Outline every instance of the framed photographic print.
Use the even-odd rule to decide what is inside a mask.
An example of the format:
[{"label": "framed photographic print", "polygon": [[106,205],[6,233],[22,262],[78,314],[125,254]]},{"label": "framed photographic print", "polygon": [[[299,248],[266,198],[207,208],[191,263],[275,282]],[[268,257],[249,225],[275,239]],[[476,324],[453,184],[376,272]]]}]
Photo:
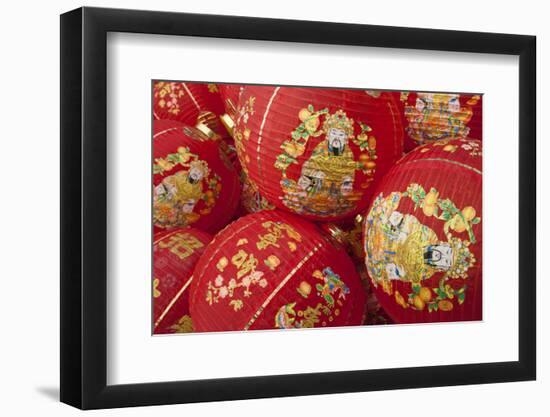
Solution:
[{"label": "framed photographic print", "polygon": [[536,242],[535,173],[535,38],[530,36],[128,10],[83,8],[61,15],[61,222],[61,401],[85,409],[531,380],[536,376],[535,255]]}]

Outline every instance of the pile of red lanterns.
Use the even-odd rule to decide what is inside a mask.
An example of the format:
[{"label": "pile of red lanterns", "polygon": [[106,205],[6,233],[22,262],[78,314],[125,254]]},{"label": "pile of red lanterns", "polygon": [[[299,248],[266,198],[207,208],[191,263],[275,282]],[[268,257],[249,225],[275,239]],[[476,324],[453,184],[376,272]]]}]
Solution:
[{"label": "pile of red lanterns", "polygon": [[313,88],[157,81],[153,83],[153,298],[153,333],[208,332],[482,320],[482,193],[481,95],[469,94],[403,92],[351,89]]}]

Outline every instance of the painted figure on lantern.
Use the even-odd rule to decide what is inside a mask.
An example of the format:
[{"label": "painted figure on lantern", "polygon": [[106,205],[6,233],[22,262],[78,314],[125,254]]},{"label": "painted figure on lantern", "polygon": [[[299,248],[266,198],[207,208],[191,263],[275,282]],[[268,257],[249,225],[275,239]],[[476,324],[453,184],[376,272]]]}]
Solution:
[{"label": "painted figure on lantern", "polygon": [[473,116],[472,106],[477,103],[475,97],[463,105],[461,103],[459,94],[449,94],[417,93],[416,102],[412,105],[406,105],[404,110],[405,116],[408,122],[407,132],[411,138],[419,144],[422,144],[443,139],[449,139],[464,138],[468,136],[471,129],[467,126]]},{"label": "painted figure on lantern", "polygon": [[384,198],[380,196],[376,199],[372,209],[367,218],[368,225],[366,239],[367,266],[375,284],[381,283],[387,287],[390,281],[397,280],[418,284],[429,279],[437,272],[442,272],[447,278],[466,278],[468,269],[474,264],[475,260],[468,247],[470,243],[447,234],[447,241],[440,240],[434,231],[420,222],[417,217],[411,214],[403,214],[398,209],[402,197],[401,193],[395,192]]},{"label": "painted figure on lantern", "polygon": [[[356,169],[364,169],[363,164],[355,161],[353,152],[350,148],[350,141],[357,141],[361,139],[354,137],[354,122],[341,109],[330,115],[327,109],[314,113],[304,108],[300,113],[305,133],[301,137],[318,137],[324,134],[324,140],[317,144],[308,160],[303,163],[299,177],[296,181],[288,177],[285,169],[281,184],[282,188],[285,194],[282,198],[284,204],[298,213],[309,213],[322,216],[328,216],[336,214],[344,214],[354,209],[360,197],[359,193],[354,192],[355,174]],[[296,139],[295,130],[292,142],[285,142],[282,147],[293,159],[305,152],[305,144]],[[374,169],[374,162],[367,158],[371,162],[370,169],[372,174]],[[326,117],[319,130],[321,116]]]},{"label": "painted figure on lantern", "polygon": [[325,267],[322,271],[318,270],[314,271],[313,276],[323,282],[323,284],[316,284],[316,289],[330,307],[334,306],[336,293],[338,293],[337,299],[345,299],[345,297],[350,291],[344,282],[343,282],[338,274],[334,273],[330,267]]},{"label": "painted figure on lantern", "polygon": [[[177,153],[190,161],[185,164],[188,169],[177,172],[164,178],[154,189],[153,204],[153,212],[155,226],[167,228],[188,226],[197,221],[201,215],[209,213],[210,208],[215,202],[215,197],[219,192],[219,180],[216,175],[212,175],[207,163],[191,153],[187,152],[185,148],[181,148]],[[206,206],[198,210],[197,203],[204,201]],[[157,164],[162,164],[167,162],[158,160]]]}]

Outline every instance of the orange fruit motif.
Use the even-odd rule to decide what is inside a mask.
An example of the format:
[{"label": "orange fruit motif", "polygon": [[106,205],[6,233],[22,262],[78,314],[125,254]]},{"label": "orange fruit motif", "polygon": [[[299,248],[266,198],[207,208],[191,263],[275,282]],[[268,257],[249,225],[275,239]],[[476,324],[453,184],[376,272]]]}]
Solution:
[{"label": "orange fruit motif", "polygon": [[423,310],[425,306],[425,303],[419,295],[415,295],[413,299],[413,303],[416,309],[419,310]]},{"label": "orange fruit motif", "polygon": [[464,217],[467,221],[470,221],[474,219],[476,215],[476,211],[473,207],[469,206],[466,206],[462,211],[462,213]]},{"label": "orange fruit motif", "polygon": [[438,302],[438,306],[440,310],[445,311],[451,311],[453,308],[453,303],[448,300],[441,300]]},{"label": "orange fruit motif", "polygon": [[423,210],[424,215],[428,217],[430,217],[434,214],[436,205],[424,205]]},{"label": "orange fruit motif", "polygon": [[419,296],[421,300],[425,302],[429,302],[431,299],[431,293],[430,289],[426,287],[422,287],[419,291]]}]

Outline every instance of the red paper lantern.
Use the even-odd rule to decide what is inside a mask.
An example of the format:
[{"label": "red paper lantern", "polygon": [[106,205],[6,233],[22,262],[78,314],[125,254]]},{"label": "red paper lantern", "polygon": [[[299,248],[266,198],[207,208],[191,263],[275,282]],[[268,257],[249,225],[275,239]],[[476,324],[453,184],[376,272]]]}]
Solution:
[{"label": "red paper lantern", "polygon": [[364,242],[366,254],[366,265],[377,296],[384,310],[398,323],[480,320],[482,316],[482,149],[480,141],[467,139],[438,141],[415,149],[398,162],[379,186],[364,223]]},{"label": "red paper lantern", "polygon": [[482,139],[482,96],[471,94],[404,92],[399,94],[402,102],[406,134],[405,147],[408,152],[417,146],[439,140],[465,138]]},{"label": "red paper lantern", "polygon": [[192,225],[208,232],[214,232],[226,225],[233,216],[239,201],[239,182],[234,167],[219,146],[219,141],[210,139],[196,129],[174,121],[156,120],[154,124],[154,161],[153,168],[154,176],[153,219],[155,230],[168,229]]},{"label": "red paper lantern", "polygon": [[200,256],[211,239],[211,235],[194,228],[179,228],[172,231],[157,233],[154,238],[153,251],[153,302],[154,334],[173,333],[184,333],[193,331],[192,321],[189,314],[189,286],[191,282],[193,270]]},{"label": "red paper lantern", "polygon": [[315,225],[288,213],[272,210],[248,215],[239,219],[219,233],[205,251],[196,267],[190,302],[191,313],[197,331],[219,331],[361,325],[365,307],[365,295],[353,263],[344,250],[318,229]]},{"label": "red paper lantern", "polygon": [[374,183],[381,177],[402,154],[403,144],[403,130],[398,107],[393,96],[389,93],[357,90],[257,86],[245,86],[240,98],[234,135],[237,151],[243,169],[262,196],[278,208],[299,214],[311,220],[330,221],[351,217],[367,208]]}]

